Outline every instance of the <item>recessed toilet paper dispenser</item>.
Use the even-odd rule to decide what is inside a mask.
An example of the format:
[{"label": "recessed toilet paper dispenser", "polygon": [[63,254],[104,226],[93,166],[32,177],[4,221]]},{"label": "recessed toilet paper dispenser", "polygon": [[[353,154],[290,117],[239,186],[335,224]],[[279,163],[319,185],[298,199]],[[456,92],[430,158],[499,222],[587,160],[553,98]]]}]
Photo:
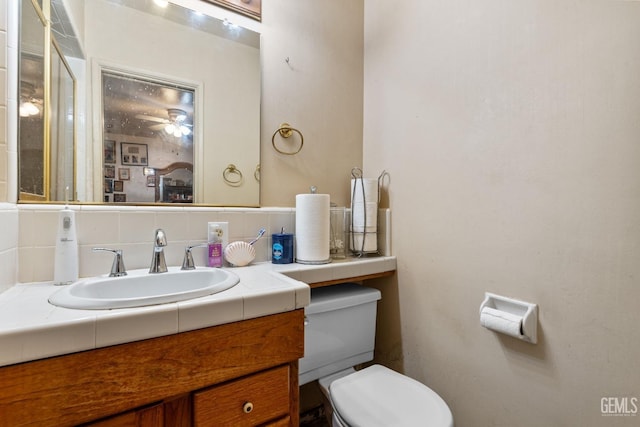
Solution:
[{"label": "recessed toilet paper dispenser", "polygon": [[480,307],[480,322],[483,327],[514,337],[533,344],[537,343],[537,305],[486,292],[485,298]]}]

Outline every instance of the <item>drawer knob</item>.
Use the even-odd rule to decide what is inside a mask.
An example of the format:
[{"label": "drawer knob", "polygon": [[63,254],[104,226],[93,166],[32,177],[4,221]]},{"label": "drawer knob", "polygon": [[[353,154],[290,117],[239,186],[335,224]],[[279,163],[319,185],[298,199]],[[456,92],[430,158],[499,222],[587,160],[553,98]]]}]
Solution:
[{"label": "drawer knob", "polygon": [[246,402],[243,406],[243,411],[248,414],[248,413],[252,412],[253,408],[253,403],[250,402]]}]

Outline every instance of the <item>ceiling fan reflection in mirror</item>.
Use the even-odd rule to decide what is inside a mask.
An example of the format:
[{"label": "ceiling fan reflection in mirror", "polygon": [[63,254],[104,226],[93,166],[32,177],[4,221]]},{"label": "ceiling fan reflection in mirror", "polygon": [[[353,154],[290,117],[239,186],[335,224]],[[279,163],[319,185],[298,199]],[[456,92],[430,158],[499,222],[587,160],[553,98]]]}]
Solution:
[{"label": "ceiling fan reflection in mirror", "polygon": [[20,95],[19,116],[25,118],[35,116],[40,116],[43,109],[43,103],[42,94],[38,94],[34,84],[24,81],[20,81]]},{"label": "ceiling fan reflection in mirror", "polygon": [[172,135],[177,138],[181,138],[183,136],[189,136],[192,132],[192,124],[186,123],[187,114],[184,110],[173,108],[167,109],[168,118],[164,118],[152,116],[145,114],[136,115],[136,118],[147,121],[158,122],[157,124],[149,126],[149,129],[156,130],[164,130],[167,134]]}]

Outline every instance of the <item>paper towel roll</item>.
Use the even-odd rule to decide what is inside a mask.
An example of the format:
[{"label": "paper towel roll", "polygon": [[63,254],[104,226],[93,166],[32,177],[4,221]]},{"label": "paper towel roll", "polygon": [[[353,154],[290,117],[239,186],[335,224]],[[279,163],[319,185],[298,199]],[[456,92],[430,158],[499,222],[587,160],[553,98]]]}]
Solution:
[{"label": "paper towel roll", "polygon": [[522,317],[517,315],[516,315],[489,307],[483,307],[480,316],[481,325],[489,329],[509,335],[514,337],[521,338],[523,334],[522,329]]},{"label": "paper towel roll", "polygon": [[378,183],[377,179],[363,178],[362,179],[351,179],[351,200],[352,206],[354,203],[369,202],[378,202]]},{"label": "paper towel roll", "polygon": [[300,194],[296,196],[296,224],[295,228],[296,256],[296,262],[304,264],[321,264],[330,262],[330,198],[328,194]]}]

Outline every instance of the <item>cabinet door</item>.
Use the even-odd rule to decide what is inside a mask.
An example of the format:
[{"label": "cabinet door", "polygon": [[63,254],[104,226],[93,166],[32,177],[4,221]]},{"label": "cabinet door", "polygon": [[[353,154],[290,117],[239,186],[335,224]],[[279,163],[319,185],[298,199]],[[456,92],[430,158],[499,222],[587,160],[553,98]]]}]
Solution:
[{"label": "cabinet door", "polygon": [[282,366],[194,393],[193,399],[194,421],[194,426],[255,426],[287,415],[289,411],[289,366]]}]

